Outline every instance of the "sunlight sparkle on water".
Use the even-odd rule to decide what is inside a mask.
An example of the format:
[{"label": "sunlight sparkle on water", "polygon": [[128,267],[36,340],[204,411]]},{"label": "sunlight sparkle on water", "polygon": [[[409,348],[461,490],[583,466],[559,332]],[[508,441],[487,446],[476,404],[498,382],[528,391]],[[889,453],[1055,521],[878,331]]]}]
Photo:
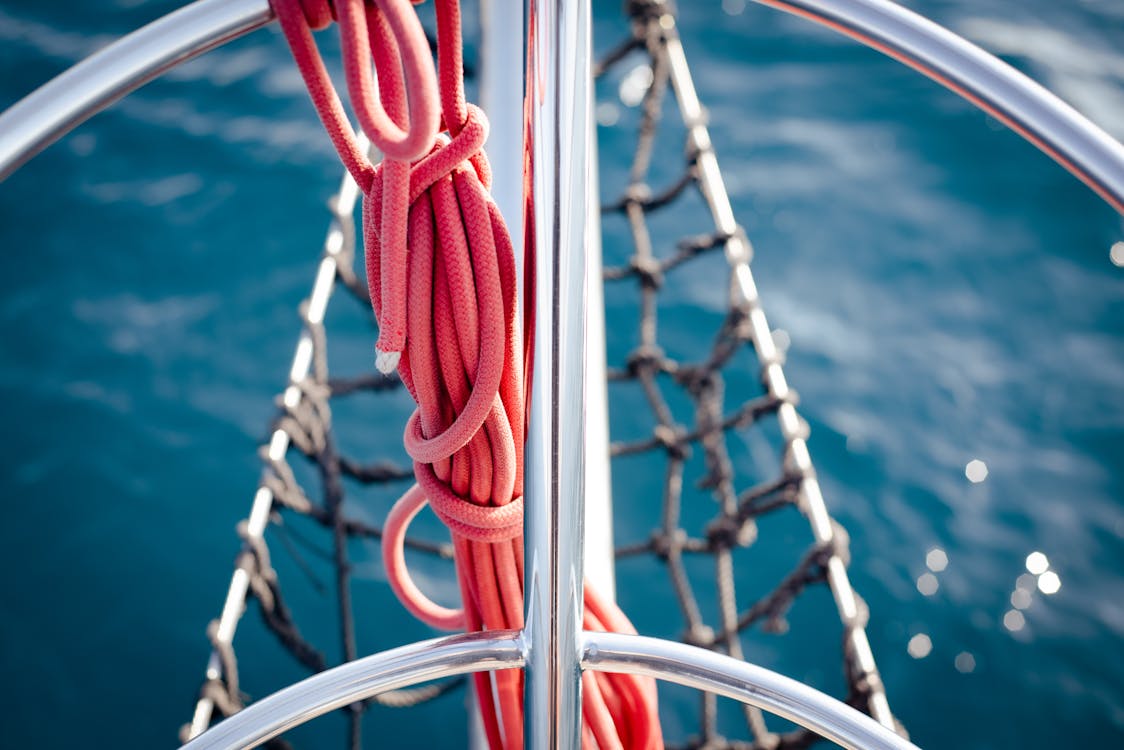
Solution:
[{"label": "sunlight sparkle on water", "polygon": [[772,332],[775,345],[779,352],[783,354],[787,352],[791,345],[791,338],[789,333],[784,329],[778,328]]},{"label": "sunlight sparkle on water", "polygon": [[1039,576],[1038,581],[1038,587],[1041,592],[1045,594],[1050,595],[1057,593],[1061,586],[1060,578],[1054,571],[1046,571]]},{"label": "sunlight sparkle on water", "polygon": [[1020,631],[1024,628],[1026,623],[1024,615],[1020,611],[1012,609],[1007,612],[1003,618],[1003,624],[1009,631],[1014,632]]},{"label": "sunlight sparkle on water", "polygon": [[926,566],[935,573],[942,572],[947,568],[948,562],[948,557],[945,551],[940,548],[933,548],[926,554]]},{"label": "sunlight sparkle on water", "polygon": [[974,656],[968,652],[960,652],[955,658],[954,665],[957,670],[962,673],[970,673],[974,671],[976,667],[976,661]]},{"label": "sunlight sparkle on water", "polygon": [[653,70],[646,64],[641,64],[632,69],[623,79],[619,86],[619,98],[626,106],[633,107],[638,106],[643,100],[646,93],[653,82]]},{"label": "sunlight sparkle on water", "polygon": [[916,659],[920,659],[924,658],[930,654],[932,649],[932,643],[930,637],[926,634],[921,633],[914,636],[910,639],[907,648],[909,655]]},{"label": "sunlight sparkle on water", "polygon": [[1118,241],[1111,246],[1110,253],[1110,259],[1113,264],[1118,267],[1124,267],[1124,241]]},{"label": "sunlight sparkle on water", "polygon": [[595,113],[596,119],[599,125],[609,127],[616,124],[620,117],[620,110],[613,102],[601,102],[596,106]]},{"label": "sunlight sparkle on water", "polygon": [[1025,564],[1028,571],[1034,575],[1040,575],[1046,572],[1049,567],[1049,561],[1045,554],[1039,551],[1034,551],[1027,556]]},{"label": "sunlight sparkle on water", "polygon": [[985,462],[979,459],[973,459],[965,466],[965,476],[973,483],[981,483],[988,477],[988,468]]},{"label": "sunlight sparkle on water", "polygon": [[1010,599],[1012,607],[1019,610],[1027,609],[1032,604],[1032,596],[1029,590],[1021,588],[1016,588],[1012,593]]},{"label": "sunlight sparkle on water", "polygon": [[916,583],[916,587],[920,593],[926,596],[931,596],[939,589],[939,583],[937,578],[933,573],[927,572],[919,577]]}]

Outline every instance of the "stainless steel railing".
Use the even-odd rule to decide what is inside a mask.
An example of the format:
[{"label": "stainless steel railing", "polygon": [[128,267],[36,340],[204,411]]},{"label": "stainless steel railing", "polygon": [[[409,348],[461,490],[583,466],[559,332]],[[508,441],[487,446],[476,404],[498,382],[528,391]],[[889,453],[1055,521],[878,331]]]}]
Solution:
[{"label": "stainless steel railing", "polygon": [[[530,0],[526,122],[531,160],[529,234],[536,250],[536,365],[526,475],[528,627],[522,632],[476,634],[414,644],[339,666],[265,698],[189,742],[186,748],[250,747],[327,711],[383,691],[451,674],[522,666],[527,669],[527,741],[534,748],[578,747],[579,674],[586,669],[639,673],[718,693],[780,714],[849,748],[912,748],[911,744],[868,717],[831,698],[772,672],[699,648],[637,636],[581,632],[582,535],[585,464],[605,457],[586,452],[585,363],[588,282],[600,259],[584,250],[597,247],[589,72],[589,4],[559,0]],[[1007,123],[1124,212],[1124,148],[1042,87],[963,39],[886,0],[756,0],[824,24],[911,65]],[[268,23],[274,17],[266,0],[200,0],[120,40],[33,92],[0,116],[0,179],[95,113],[179,63]]]},{"label": "stainless steel railing", "polygon": [[1006,124],[1088,185],[1119,212],[1124,214],[1124,147],[1055,95],[992,55],[932,21],[887,0],[753,0],[810,19],[884,53],[921,72]]},{"label": "stainless steel railing", "polygon": [[[254,747],[318,716],[385,691],[407,687],[420,682],[482,670],[528,667],[531,632],[493,631],[423,641],[356,660],[321,673],[257,701],[183,746],[180,750],[233,750]],[[702,648],[640,636],[585,631],[578,639],[577,661],[581,669],[645,675],[712,692],[762,708],[808,728],[850,750],[905,750],[916,747],[865,715],[805,685],[762,668]],[[569,739],[528,715],[527,739],[530,746],[543,746],[552,738],[558,742]],[[556,747],[579,747],[577,742]]]},{"label": "stainless steel railing", "polygon": [[145,26],[83,60],[25,97],[0,115],[0,182],[29,159],[83,122],[137,88],[190,59],[263,26],[274,19],[268,0],[198,0]]},{"label": "stainless steel railing", "polygon": [[[914,68],[1000,119],[1088,184],[1120,212],[1124,214],[1124,146],[1034,81],[985,51],[940,26],[888,0],[754,0],[759,3],[794,13],[851,37]],[[126,94],[182,62],[269,23],[274,16],[267,0],[197,0],[189,5],[136,31],[74,66],[0,114],[0,180],[69,131]]]},{"label": "stainless steel railing", "polygon": [[608,456],[587,455],[584,363],[587,310],[585,303],[586,276],[590,271],[585,248],[599,249],[592,166],[590,41],[591,37],[589,3],[531,0],[526,75],[527,150],[529,168],[526,222],[534,256],[534,363],[525,462],[525,578],[527,654],[525,690],[526,738],[529,749],[577,748],[581,740],[580,663],[584,554],[585,465],[594,460],[608,462]]}]

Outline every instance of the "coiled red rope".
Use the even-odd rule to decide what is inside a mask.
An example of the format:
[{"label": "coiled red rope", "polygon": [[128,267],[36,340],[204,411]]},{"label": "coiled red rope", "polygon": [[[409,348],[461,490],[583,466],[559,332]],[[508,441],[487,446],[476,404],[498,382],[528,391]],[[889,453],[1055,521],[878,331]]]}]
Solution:
[{"label": "coiled red rope", "polygon": [[[331,140],[363,193],[363,232],[371,300],[379,325],[376,364],[384,373],[396,369],[419,406],[406,425],[404,440],[418,479],[393,508],[386,521],[383,551],[391,586],[406,608],[424,622],[441,629],[519,629],[523,627],[522,475],[525,416],[524,350],[518,341],[515,258],[510,236],[489,191],[492,176],[482,149],[489,128],[483,112],[465,101],[459,7],[456,0],[437,0],[438,62],[435,70],[423,30],[408,0],[271,0],[297,64]],[[583,674],[583,745],[589,748],[662,748],[654,681],[629,675]],[[406,569],[402,547],[407,525],[426,503],[451,530],[463,607],[455,610],[434,604],[414,585]],[[473,676],[490,748],[521,748],[523,743],[522,672],[509,670]],[[361,150],[311,34],[325,27],[338,20],[348,95],[363,130],[385,157],[376,167]],[[617,606],[585,587],[585,628],[635,632]]]}]

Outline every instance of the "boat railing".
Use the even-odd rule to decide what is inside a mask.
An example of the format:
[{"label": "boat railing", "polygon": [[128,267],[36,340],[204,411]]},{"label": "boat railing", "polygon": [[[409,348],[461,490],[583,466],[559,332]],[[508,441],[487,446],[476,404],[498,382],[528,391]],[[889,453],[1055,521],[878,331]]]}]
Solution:
[{"label": "boat railing", "polygon": [[[590,436],[599,430],[584,405],[590,393],[588,294],[600,271],[590,65],[590,12],[588,3],[559,0],[529,0],[525,131],[531,195],[509,196],[505,210],[524,203],[536,260],[535,369],[525,478],[527,628],[518,632],[489,632],[425,641],[362,658],[320,673],[258,701],[209,729],[210,709],[197,710],[187,749],[252,747],[324,713],[386,691],[450,675],[485,670],[520,668],[526,669],[527,741],[532,748],[572,748],[580,745],[580,676],[583,669],[640,674],[723,695],[780,715],[846,747],[904,749],[914,746],[894,732],[890,712],[872,704],[874,719],[818,691],[763,668],[698,647],[640,636],[582,631],[580,592],[586,565],[583,535],[587,476],[591,462],[608,461],[602,446],[589,449]],[[887,0],[757,0],[823,24],[910,65],[1001,120],[1079,177],[1117,209],[1124,211],[1124,147],[1038,84],[957,35]],[[0,114],[0,179],[94,114],[174,66],[269,23],[274,17],[267,0],[198,0],[92,55]],[[673,48],[671,73],[686,123],[702,123],[701,111],[685,64],[677,65]],[[217,636],[230,643],[245,601],[246,585],[235,571]],[[720,229],[732,220],[721,182],[707,177],[708,163],[702,159],[700,180]],[[841,611],[856,604],[844,567],[827,563],[829,582]],[[334,228],[312,297],[326,299],[334,274],[331,244],[343,241]],[[261,535],[271,500],[260,491],[251,513],[249,531]],[[299,343],[289,382],[298,383],[309,366],[311,343]],[[819,533],[831,534],[822,497],[805,498],[816,531],[817,512],[822,511]],[[347,179],[334,208],[338,217],[349,213],[357,192]],[[860,658],[872,659],[863,628],[856,628]],[[751,300],[756,294],[746,267],[740,292]],[[283,433],[269,449],[284,453]],[[740,260],[738,248],[726,248],[733,263]],[[207,671],[222,669],[214,654]],[[705,128],[690,135],[705,140]]]}]

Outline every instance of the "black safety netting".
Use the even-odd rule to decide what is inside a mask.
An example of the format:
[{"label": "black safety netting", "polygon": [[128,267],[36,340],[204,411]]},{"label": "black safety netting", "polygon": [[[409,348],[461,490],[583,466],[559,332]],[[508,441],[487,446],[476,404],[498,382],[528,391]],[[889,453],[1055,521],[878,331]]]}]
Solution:
[{"label": "black safety netting", "polygon": [[[784,350],[768,327],[749,268],[753,247],[734,219],[669,4],[655,0],[627,2],[628,34],[596,64],[599,126],[610,434],[619,601],[640,632],[712,649],[794,674],[886,723],[893,721],[865,634],[866,608],[847,582],[847,535],[827,514],[806,445],[807,429],[783,373]],[[186,739],[250,702],[239,663],[233,643],[245,598],[292,663],[294,678],[432,633],[393,624],[384,641],[364,640],[364,633],[409,619],[403,610],[387,620],[391,598],[377,570],[380,519],[413,477],[399,438],[412,404],[398,379],[371,372],[342,378],[329,371],[327,310],[334,343],[374,342],[365,285],[356,272],[354,186],[346,183],[331,203],[332,222],[312,293],[299,310],[304,329],[273,428],[260,451],[264,470],[251,512],[238,528],[242,541],[224,614],[207,628],[213,651],[193,717],[180,734]],[[798,748],[818,740],[812,733],[748,707],[684,688],[661,686],[661,716],[670,747]],[[344,709],[349,747],[361,747],[364,716],[389,708],[408,708],[458,691],[445,710],[462,712],[461,679],[394,691]],[[407,554],[436,580],[443,574],[455,593],[450,547],[435,523],[419,523],[421,537],[407,540]],[[284,594],[300,585],[323,605],[295,614]],[[353,458],[351,451],[371,452],[370,432],[381,432],[380,458]],[[380,604],[363,606],[376,582]],[[784,651],[797,650],[803,659],[779,659]]]}]

